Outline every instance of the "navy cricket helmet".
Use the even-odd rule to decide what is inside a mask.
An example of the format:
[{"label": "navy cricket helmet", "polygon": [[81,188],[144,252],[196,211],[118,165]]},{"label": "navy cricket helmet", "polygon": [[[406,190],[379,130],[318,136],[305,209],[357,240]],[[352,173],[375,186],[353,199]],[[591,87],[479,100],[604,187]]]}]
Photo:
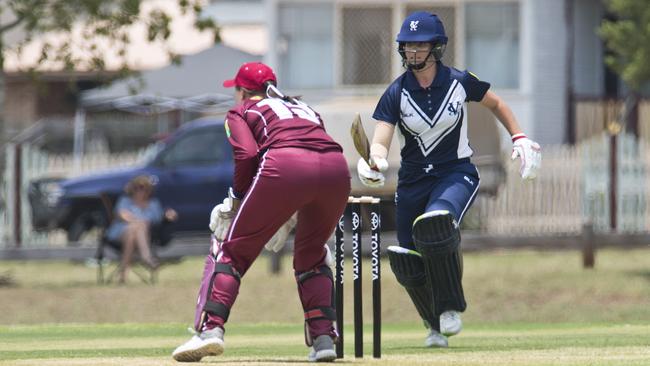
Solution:
[{"label": "navy cricket helmet", "polygon": [[[406,58],[404,50],[404,43],[409,42],[425,42],[433,44],[429,57],[432,53],[436,61],[441,59],[444,53],[448,39],[445,32],[443,24],[437,15],[424,11],[418,11],[411,14],[405,19],[397,36],[396,40],[399,45],[398,51],[402,57],[404,63],[406,64]],[[407,65],[411,68],[418,69],[423,67],[424,63],[420,65]]]}]

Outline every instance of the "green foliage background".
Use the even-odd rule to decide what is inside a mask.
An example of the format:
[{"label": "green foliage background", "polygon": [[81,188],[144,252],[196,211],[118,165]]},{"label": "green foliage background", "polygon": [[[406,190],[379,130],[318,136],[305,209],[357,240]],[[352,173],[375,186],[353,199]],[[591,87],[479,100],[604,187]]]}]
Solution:
[{"label": "green foliage background", "polygon": [[605,20],[598,31],[611,53],[605,57],[605,63],[620,76],[632,90],[638,91],[646,82],[650,81],[650,2],[645,0],[608,0],[606,4],[608,10],[618,18],[617,20]]}]

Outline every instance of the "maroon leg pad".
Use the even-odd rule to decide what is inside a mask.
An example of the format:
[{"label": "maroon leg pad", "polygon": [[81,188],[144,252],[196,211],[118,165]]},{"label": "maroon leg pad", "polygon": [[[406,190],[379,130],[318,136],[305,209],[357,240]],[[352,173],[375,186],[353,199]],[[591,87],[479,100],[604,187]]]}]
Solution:
[{"label": "maroon leg pad", "polygon": [[[298,290],[300,299],[304,310],[312,309],[320,307],[332,307],[332,280],[324,275],[316,275],[298,284]],[[325,334],[330,335],[333,339],[338,336],[333,325],[333,321],[329,319],[315,319],[307,321],[309,333],[312,339]]]},{"label": "maroon leg pad", "polygon": [[198,296],[195,313],[194,329],[199,332],[202,330],[205,319],[204,308],[207,301],[210,295],[210,291],[212,284],[214,274],[214,270],[216,261],[212,254],[206,256],[203,274],[199,291]]},{"label": "maroon leg pad", "polygon": [[[210,295],[210,301],[224,304],[229,309],[231,309],[235,301],[238,294],[240,283],[236,278],[228,274],[222,273],[218,273],[215,277],[212,287],[212,291]],[[224,328],[225,321],[222,317],[208,313],[207,316],[207,321],[205,325],[205,329],[212,329],[218,326],[219,327]]]},{"label": "maroon leg pad", "polygon": [[220,250],[220,244],[213,236],[211,254],[206,256],[203,274],[199,291],[195,314],[194,329],[199,332],[208,329],[212,329],[217,326],[223,328],[226,319],[206,312],[206,304],[209,302],[223,304],[227,309],[231,308],[238,294],[239,287],[239,283],[238,279],[227,273],[216,272],[216,268],[218,267],[216,258],[218,257]]}]

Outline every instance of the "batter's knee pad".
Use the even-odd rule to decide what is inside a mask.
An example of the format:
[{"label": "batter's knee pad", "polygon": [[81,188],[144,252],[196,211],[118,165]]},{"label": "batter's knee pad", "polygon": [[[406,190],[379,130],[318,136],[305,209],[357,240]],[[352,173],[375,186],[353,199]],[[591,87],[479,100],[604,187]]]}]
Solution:
[{"label": "batter's knee pad", "polygon": [[426,322],[429,327],[439,331],[439,318],[434,315],[434,306],[431,286],[427,284],[427,279],[423,262],[420,253],[398,246],[388,246],[387,251],[391,268],[398,282],[405,288],[421,318]]},{"label": "batter's knee pad", "polygon": [[466,305],[462,285],[462,259],[460,251],[460,236],[459,225],[449,211],[443,210],[436,210],[421,215],[413,223],[413,238],[416,248],[422,256],[426,274],[433,288],[433,294],[435,305],[435,311],[438,315],[447,310],[465,311]]},{"label": "batter's knee pad", "polygon": [[217,274],[221,273],[229,275],[233,277],[240,283],[241,276],[232,265],[223,263],[217,263],[214,255],[211,254],[207,256],[197,302],[195,316],[194,328],[197,332],[201,332],[202,328],[208,313],[218,316],[227,321],[230,311],[230,307],[225,304],[211,300],[211,296],[214,282]]},{"label": "batter's knee pad", "polygon": [[[307,346],[313,346],[313,340],[309,331],[309,324],[311,321],[325,319],[332,321],[336,321],[336,313],[334,301],[334,291],[333,276],[331,268],[326,265],[322,265],[312,270],[295,274],[296,280],[298,284],[299,294],[304,312],[305,324],[304,328],[305,332],[305,342]],[[313,304],[308,301],[315,297],[314,292],[322,291],[323,287],[310,285],[309,280],[317,276],[324,276],[328,281],[330,288],[330,294],[329,305],[325,304]]]}]

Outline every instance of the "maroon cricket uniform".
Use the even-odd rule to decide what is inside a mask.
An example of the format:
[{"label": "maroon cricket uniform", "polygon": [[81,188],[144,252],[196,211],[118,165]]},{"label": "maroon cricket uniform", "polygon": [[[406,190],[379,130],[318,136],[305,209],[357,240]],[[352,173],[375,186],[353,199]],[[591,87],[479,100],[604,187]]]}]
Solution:
[{"label": "maroon cricket uniform", "polygon": [[[347,163],[342,153],[342,149],[326,132],[319,115],[302,102],[292,103],[276,98],[245,100],[227,114],[226,127],[234,151],[235,167],[233,191],[243,200],[217,256],[217,262],[231,265],[243,276],[270,238],[297,211],[298,217],[295,235],[293,267],[297,275],[322,268],[326,252],[324,247],[345,208],[350,190],[350,177]],[[298,281],[299,294],[305,310],[332,306],[331,291],[324,291],[332,286],[331,280],[324,276],[313,276],[303,282]],[[232,276],[219,273],[214,281],[211,300],[232,307],[238,292],[239,284]],[[312,337],[324,334],[336,336],[331,320],[321,319],[309,322],[309,331]],[[223,327],[224,319],[209,313],[206,328]]]}]

